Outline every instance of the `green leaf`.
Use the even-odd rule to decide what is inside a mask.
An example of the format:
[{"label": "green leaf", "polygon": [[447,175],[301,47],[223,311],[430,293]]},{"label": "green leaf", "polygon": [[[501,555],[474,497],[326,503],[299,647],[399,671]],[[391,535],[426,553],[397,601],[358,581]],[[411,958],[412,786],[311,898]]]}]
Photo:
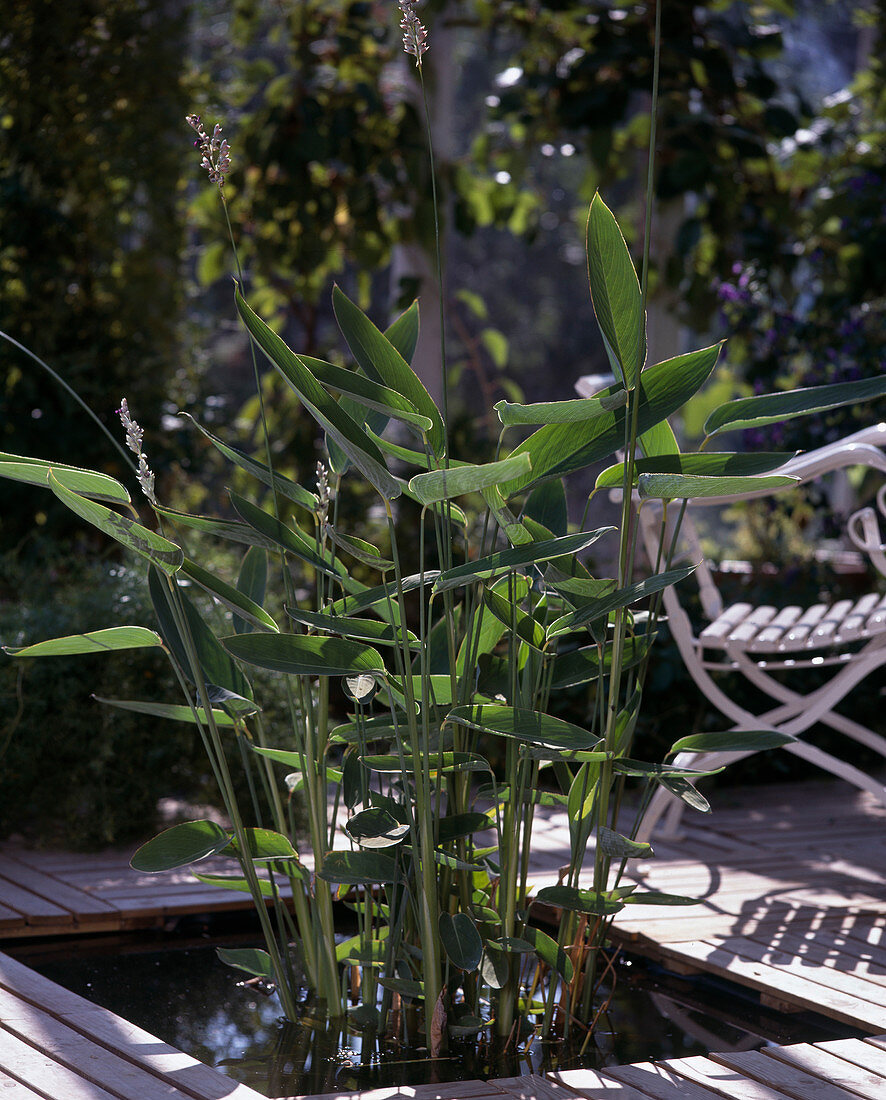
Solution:
[{"label": "green leaf", "polygon": [[[600,652],[596,644],[556,655],[551,689],[559,689],[580,685],[596,678],[600,673]],[[626,638],[620,667],[625,670],[638,664],[648,652],[653,640],[644,635]],[[613,651],[612,642],[606,644],[603,651],[603,672],[608,674],[611,670]]]},{"label": "green leaf", "polygon": [[478,969],[483,952],[483,942],[473,921],[466,913],[460,912],[453,916],[444,911],[439,915],[438,928],[442,944],[451,963],[461,971],[472,972]]},{"label": "green leaf", "polygon": [[[780,453],[766,452],[739,453],[731,452],[700,452],[688,454],[659,454],[649,458],[638,458],[635,464],[635,477],[645,473],[664,473],[693,475],[713,477],[730,476],[749,476],[767,473],[781,466],[793,456],[795,452]],[[596,489],[621,488],[624,480],[624,463],[619,463],[609,467],[598,476],[595,485]]]},{"label": "green leaf", "polygon": [[[386,468],[382,454],[361,428],[320,385],[300,359],[250,308],[242,297],[238,289],[234,294],[237,308],[251,336],[321,426],[385,499],[392,500],[401,494],[399,484]],[[415,403],[421,412],[426,411]]]},{"label": "green leaf", "polygon": [[362,563],[382,572],[386,572],[394,567],[394,562],[382,557],[379,550],[372,544],[354,536],[342,534],[329,527],[328,532],[329,536],[335,544]]},{"label": "green leaf", "polygon": [[523,933],[528,942],[532,943],[535,950],[536,955],[562,978],[564,982],[571,982],[574,975],[574,968],[571,959],[559,944],[551,937],[544,932],[531,926],[527,926]]},{"label": "green leaf", "polygon": [[[340,615],[333,615],[307,611],[286,606],[286,611],[290,618],[297,622],[317,630],[327,631],[346,638],[370,641],[378,645],[402,645],[402,631],[395,632],[391,625],[374,620]],[[408,630],[407,643],[410,649],[418,651],[422,648],[415,635]]]},{"label": "green leaf", "polygon": [[[258,547],[249,547],[242,561],[237,583],[237,591],[263,610],[266,593],[268,569],[268,557],[266,551]],[[236,634],[248,632],[248,623],[235,614],[233,623]],[[278,630],[275,622],[273,627]]]},{"label": "green leaf", "polygon": [[419,335],[419,304],[416,299],[386,330],[385,336],[407,363],[411,363],[416,348]]},{"label": "green leaf", "polygon": [[[93,695],[94,699],[98,702],[125,710],[166,719],[196,724],[194,713],[190,707],[185,705],[155,703],[148,701],[113,699]],[[217,726],[232,727],[235,723],[231,716],[222,710],[213,708],[211,713]],[[202,708],[196,707],[197,717],[201,722],[205,722],[205,713]]]},{"label": "green leaf", "polygon": [[48,475],[49,486],[57,497],[72,511],[88,522],[138,554],[169,575],[173,575],[180,567],[184,556],[181,548],[163,537],[122,515],[67,489],[50,471]]},{"label": "green leaf", "polygon": [[250,457],[238,449],[225,443],[199,424],[190,414],[185,412],[178,414],[191,421],[198,430],[234,465],[255,477],[261,483],[274,488],[277,493],[313,514],[318,506],[318,499],[316,495],[290,479],[274,471],[273,475],[267,466],[257,460]]},{"label": "green leaf", "polygon": [[627,390],[620,387],[600,398],[594,397],[522,405],[510,403],[504,400],[498,402],[494,407],[503,426],[555,424],[574,424],[598,418],[624,405],[627,400]]},{"label": "green leaf", "polygon": [[327,854],[318,875],[321,879],[339,884],[390,883],[402,882],[403,876],[398,868],[396,859],[376,851],[362,850],[355,852],[336,851]]},{"label": "green leaf", "polygon": [[345,832],[362,847],[373,849],[389,847],[401,842],[409,829],[408,825],[402,824],[386,811],[380,808],[372,808],[360,812],[351,817],[345,825]]},{"label": "green leaf", "polygon": [[138,871],[154,873],[184,866],[220,852],[227,847],[230,839],[229,832],[213,821],[205,819],[181,823],[169,828],[140,847],[131,858],[131,866]]},{"label": "green leaf", "polygon": [[783,421],[797,416],[820,412],[886,395],[886,376],[882,375],[861,380],[738,399],[722,405],[709,416],[704,426],[705,434],[710,436],[723,431],[740,429]]},{"label": "green leaf", "polygon": [[398,392],[354,371],[302,354],[300,360],[318,382],[330,389],[353,399],[355,405],[382,413],[385,417],[399,420],[415,428],[421,433],[429,432],[433,426],[430,418],[416,411],[415,406]]},{"label": "green leaf", "polygon": [[457,814],[451,814],[438,819],[437,824],[438,830],[437,837],[439,844],[444,844],[456,839],[470,835],[476,832],[492,828],[493,824],[487,815],[479,812],[465,812]]},{"label": "green leaf", "polygon": [[[479,771],[490,771],[489,764],[484,758],[476,754],[461,752],[443,752],[433,754],[432,758],[424,761],[431,774],[438,772]],[[411,771],[417,762],[413,755],[406,755],[402,758],[394,754],[383,755],[366,755],[361,758],[366,767],[378,772],[395,774],[402,773],[404,769]]]},{"label": "green leaf", "polygon": [[162,647],[163,642],[159,635],[151,630],[136,626],[121,626],[48,640],[26,646],[2,646],[4,652],[13,657],[31,657],[64,656],[99,653],[144,648]]},{"label": "green leaf", "polygon": [[124,486],[114,479],[102,473],[30,457],[24,457],[0,452],[0,477],[42,487],[49,487],[49,475],[50,469],[60,485],[73,492],[88,498],[127,505],[131,503],[130,495]]},{"label": "green leaf", "polygon": [[685,896],[669,894],[656,891],[647,891],[640,893],[634,893],[624,899],[626,904],[661,905],[670,905],[677,906],[696,905],[701,903],[699,899]]},{"label": "green leaf", "polygon": [[342,566],[338,569],[318,553],[314,540],[307,537],[295,526],[290,527],[233,491],[228,491],[233,506],[238,515],[251,527],[264,536],[271,546],[284,549],[327,575],[337,577],[342,570]]},{"label": "green leaf", "polygon": [[549,638],[569,631],[599,618],[617,608],[629,606],[644,597],[655,593],[688,577],[695,569],[695,564],[657,574],[643,581],[626,586],[584,607],[566,614],[550,625],[547,632]]},{"label": "green leaf", "polygon": [[[174,580],[164,582],[156,569],[150,569],[148,578],[149,590],[162,635],[185,674],[196,683],[200,675],[207,685],[223,688],[245,699],[252,699],[251,686],[241,670],[222,647],[184,591]],[[190,645],[182,637],[176,607],[183,612]],[[193,648],[199,663],[199,670],[193,669],[189,654]],[[176,585],[174,591],[170,591],[169,585]]]},{"label": "green leaf", "polygon": [[568,510],[565,483],[560,479],[552,479],[537,486],[527,497],[523,513],[524,520],[532,520],[540,524],[556,536],[566,535],[568,528]]},{"label": "green leaf", "polygon": [[[502,487],[505,496],[511,495],[547,478],[564,475],[610,457],[624,445],[626,408],[622,408],[594,420],[577,424],[555,424],[542,426],[511,452],[511,457],[521,453],[529,454],[532,464],[531,477],[518,479]],[[645,433],[683,406],[711,374],[718,358],[720,345],[710,347],[678,356],[645,369],[640,376],[639,387],[638,432]],[[605,392],[609,396],[622,387],[614,385]]]},{"label": "green leaf", "polygon": [[600,826],[597,831],[597,847],[606,855],[618,859],[646,857],[653,855],[651,844],[634,841],[605,826]]},{"label": "green leaf", "polygon": [[613,761],[613,770],[620,774],[660,781],[665,779],[690,777],[699,778],[717,774],[723,770],[722,766],[703,770],[658,763],[652,763],[621,757]]},{"label": "green leaf", "polygon": [[221,643],[230,654],[251,664],[288,674],[314,676],[343,675],[365,672],[376,672],[384,677],[385,667],[380,654],[372,647],[343,639],[331,637],[318,637],[290,634],[251,633],[224,638]]},{"label": "green leaf", "polygon": [[726,751],[758,751],[771,749],[783,746],[796,740],[794,736],[770,730],[749,731],[745,730],[732,730],[723,732],[695,734],[681,738],[670,747],[669,754],[674,754],[685,751],[699,753]]},{"label": "green leaf", "polygon": [[611,891],[603,893],[565,886],[543,887],[536,895],[537,900],[558,908],[590,915],[605,916],[617,913],[624,907],[624,900],[613,897]]},{"label": "green leaf", "polygon": [[359,308],[336,286],[333,290],[333,308],[340,328],[359,366],[370,377],[396,391],[411,402],[415,409],[429,418],[433,425],[427,437],[434,454],[442,455],[445,447],[445,430],[440,413],[424,386],[400,353]]},{"label": "green leaf", "polygon": [[534,711],[493,704],[460,706],[450,710],[445,721],[449,723],[453,722],[484,732],[512,738],[531,745],[544,745],[559,749],[591,749],[600,743],[600,739],[583,728],[561,719]]},{"label": "green leaf", "polygon": [[493,989],[501,989],[506,985],[510,975],[510,962],[507,956],[499,951],[494,950],[490,952],[485,952],[481,964],[481,973],[486,984]]},{"label": "green leaf", "polygon": [[408,979],[381,977],[378,982],[382,987],[398,993],[402,997],[409,999],[423,999],[424,995],[424,982]]},{"label": "green leaf", "polygon": [[641,499],[649,498],[669,500],[727,496],[737,496],[743,494],[769,492],[799,484],[799,478],[789,476],[713,477],[664,473],[640,474],[638,481],[638,491]]},{"label": "green leaf", "polygon": [[627,387],[632,389],[636,385],[646,357],[646,334],[640,287],[628,249],[615,218],[597,193],[591,204],[587,228],[587,250],[591,297],[598,324],[605,340],[620,366]]},{"label": "green leaf", "polygon": [[711,813],[711,808],[708,802],[687,779],[681,776],[670,776],[662,775],[657,778],[660,784],[689,806],[699,812],[704,813]]},{"label": "green leaf", "polygon": [[270,955],[264,950],[253,948],[246,948],[232,949],[219,947],[215,950],[220,960],[233,968],[238,969],[272,982],[276,981]]},{"label": "green leaf", "polygon": [[[242,592],[214,575],[186,557],[180,571],[207,591],[249,623],[261,630],[279,632],[278,626],[266,611]],[[264,557],[263,552],[253,547],[260,554]]]},{"label": "green leaf", "polygon": [[459,587],[476,579],[486,579],[511,570],[568,555],[573,555],[590,546],[605,534],[614,531],[612,526],[591,531],[572,534],[553,539],[530,543],[494,553],[478,560],[454,568],[440,574],[434,584],[434,592],[441,592],[451,588]]},{"label": "green leaf", "polygon": [[409,482],[409,490],[421,504],[430,504],[465,494],[479,491],[529,472],[530,464],[528,455],[522,455],[515,459],[510,458],[480,465],[466,465],[447,469],[430,471],[414,476]]},{"label": "green leaf", "polygon": [[232,836],[229,844],[222,854],[259,861],[278,860],[298,860],[298,854],[287,837],[280,833],[266,828],[248,828],[243,831],[247,847],[245,854],[236,835]]},{"label": "green leaf", "polygon": [[[238,892],[252,894],[253,888],[247,879],[241,875],[209,874],[201,874],[193,872],[195,878],[206,885]],[[268,879],[259,877],[258,882],[259,893],[264,897],[273,897],[275,893],[273,885]]]}]

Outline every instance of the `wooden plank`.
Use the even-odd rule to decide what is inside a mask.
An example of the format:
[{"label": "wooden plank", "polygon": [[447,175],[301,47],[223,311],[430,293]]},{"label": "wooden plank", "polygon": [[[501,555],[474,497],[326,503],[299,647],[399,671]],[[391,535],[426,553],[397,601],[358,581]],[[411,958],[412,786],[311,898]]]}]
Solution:
[{"label": "wooden plank", "polygon": [[169,1100],[177,1090],[167,1081],[161,1080],[143,1068],[92,1042],[85,1036],[38,1008],[18,999],[5,991],[0,994],[0,1017],[7,1032],[33,1047],[36,1054],[49,1057],[57,1064],[85,1077],[113,1095],[133,1100]]},{"label": "wooden plank", "polygon": [[886,1049],[876,1046],[874,1043],[858,1039],[848,1039],[832,1040],[816,1043],[815,1046],[854,1064],[876,1072],[882,1076],[886,1076]]},{"label": "wooden plank", "polygon": [[620,1067],[608,1068],[604,1071],[604,1075],[637,1088],[638,1091],[655,1100],[715,1100],[709,1089],[691,1082],[686,1078],[672,1071],[667,1063],[644,1062]]},{"label": "wooden plank", "polygon": [[831,1083],[814,1074],[805,1072],[797,1067],[770,1057],[760,1052],[745,1052],[738,1054],[712,1054],[711,1059],[780,1090],[794,1100],[859,1100],[858,1094]]},{"label": "wooden plank", "polygon": [[785,1000],[789,1000],[800,1007],[825,1014],[835,1019],[876,1032],[881,1032],[886,1025],[886,1008],[881,1000],[872,1002],[851,994],[833,991],[824,983],[833,972],[829,970],[825,976],[814,970],[809,976],[795,974],[788,968],[771,966],[724,951],[720,944],[697,941],[693,943],[666,944],[658,945],[663,958],[682,960],[740,983],[763,992],[775,991]]},{"label": "wooden plank", "polygon": [[605,1077],[595,1071],[588,1069],[576,1069],[564,1071],[551,1072],[546,1075],[548,1080],[562,1084],[573,1093],[588,1100],[649,1100],[649,1094],[641,1092],[629,1085],[610,1077]]},{"label": "wooden plank", "polygon": [[762,1051],[766,1056],[799,1068],[806,1072],[815,1074],[868,1100],[882,1100],[886,1094],[886,1077],[873,1070],[853,1064],[832,1053],[810,1044],[797,1044],[786,1047],[772,1047]]},{"label": "wooden plank", "polygon": [[493,1084],[510,1098],[514,1097],[518,1100],[570,1100],[571,1092],[560,1083],[545,1078],[536,1074],[527,1074],[521,1076],[494,1080]]},{"label": "wooden plank", "polygon": [[120,1097],[109,1092],[90,1079],[64,1066],[57,1064],[54,1059],[0,1028],[0,1064],[8,1074],[44,1096],[66,1100],[120,1100]]},{"label": "wooden plank", "polygon": [[717,1096],[733,1100],[784,1100],[785,1094],[769,1085],[749,1078],[735,1069],[720,1064],[709,1058],[696,1056],[679,1059],[669,1059],[666,1064],[673,1073],[709,1090]]},{"label": "wooden plank", "polygon": [[0,894],[8,882],[23,887],[39,896],[71,911],[76,918],[87,915],[94,916],[114,912],[114,908],[83,891],[72,887],[57,877],[42,873],[10,859],[0,857]]},{"label": "wooden plank", "polygon": [[0,1097],[4,1100],[45,1100],[45,1096],[32,1090],[28,1086],[0,1071]]},{"label": "wooden plank", "polygon": [[[13,990],[20,1003],[28,1002],[16,1015],[26,1014],[29,1008],[37,1013],[43,1012],[94,1044],[97,1051],[110,1051],[134,1066],[140,1067],[179,1090],[168,1095],[194,1097],[200,1100],[260,1100],[259,1094],[245,1085],[240,1085],[133,1024],[67,990],[8,956],[0,954],[0,984],[7,990]],[[63,1091],[50,1095],[68,1100]],[[0,1056],[0,1065],[10,1069]]]},{"label": "wooden plank", "polygon": [[[845,969],[846,957],[841,957],[840,965],[834,965],[836,961],[832,958],[830,967],[811,963],[801,956],[782,951],[778,948],[744,938],[719,940],[718,949],[728,952],[732,952],[741,958],[767,964],[781,971],[819,983],[836,992],[842,992],[877,1005],[883,1003],[886,997],[877,983],[869,981],[856,969],[849,971]],[[883,1015],[883,1026],[886,1027],[886,1011]]]}]

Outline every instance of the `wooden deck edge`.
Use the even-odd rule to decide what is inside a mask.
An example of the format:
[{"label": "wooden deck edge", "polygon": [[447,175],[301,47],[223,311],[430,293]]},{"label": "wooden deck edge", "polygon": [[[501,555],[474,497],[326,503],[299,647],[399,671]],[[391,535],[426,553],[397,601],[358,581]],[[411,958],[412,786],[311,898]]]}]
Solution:
[{"label": "wooden deck edge", "polygon": [[263,1100],[260,1094],[228,1077],[103,1008],[53,982],[5,954],[0,954],[0,1082],[6,1077],[39,1096],[64,1096],[64,1100],[109,1096],[138,1100],[161,1095],[169,1100]]}]

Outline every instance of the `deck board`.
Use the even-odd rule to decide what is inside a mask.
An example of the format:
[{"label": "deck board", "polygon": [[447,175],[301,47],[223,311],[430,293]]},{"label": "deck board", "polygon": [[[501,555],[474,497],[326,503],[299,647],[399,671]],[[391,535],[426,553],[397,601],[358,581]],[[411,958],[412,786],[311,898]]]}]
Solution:
[{"label": "deck board", "polygon": [[259,1094],[221,1074],[108,1011],[67,990],[6,955],[0,954],[0,1095],[6,1100],[6,1078],[32,1092],[11,1089],[10,1100],[36,1095],[56,1100],[259,1100]]}]

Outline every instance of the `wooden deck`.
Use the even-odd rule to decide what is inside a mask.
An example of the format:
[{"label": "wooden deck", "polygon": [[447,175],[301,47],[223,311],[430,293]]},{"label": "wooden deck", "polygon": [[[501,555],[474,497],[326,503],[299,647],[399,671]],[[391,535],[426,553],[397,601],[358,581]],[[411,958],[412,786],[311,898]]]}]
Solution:
[{"label": "wooden deck", "polygon": [[122,1019],[54,983],[7,956],[0,954],[0,1096],[5,1100],[165,1100],[262,1100],[259,1093],[226,1077]]},{"label": "wooden deck", "polygon": [[[702,971],[720,975],[758,991],[764,1003],[789,1011],[811,1009],[871,1034],[886,1033],[886,809],[847,784],[824,782],[714,793],[713,815],[686,814],[685,837],[678,843],[655,843],[657,858],[632,865],[631,877],[655,889],[696,896],[701,902],[693,907],[630,906],[616,922],[616,937],[636,953],[652,956],[678,972]],[[0,846],[0,939],[160,927],[181,915],[250,908],[248,896],[198,884],[186,869],[158,875],[140,874],[129,868],[127,851],[88,856],[32,851],[7,844]],[[549,813],[538,820],[533,845],[536,886],[555,882],[558,869],[568,861],[568,829],[565,814]]]}]

